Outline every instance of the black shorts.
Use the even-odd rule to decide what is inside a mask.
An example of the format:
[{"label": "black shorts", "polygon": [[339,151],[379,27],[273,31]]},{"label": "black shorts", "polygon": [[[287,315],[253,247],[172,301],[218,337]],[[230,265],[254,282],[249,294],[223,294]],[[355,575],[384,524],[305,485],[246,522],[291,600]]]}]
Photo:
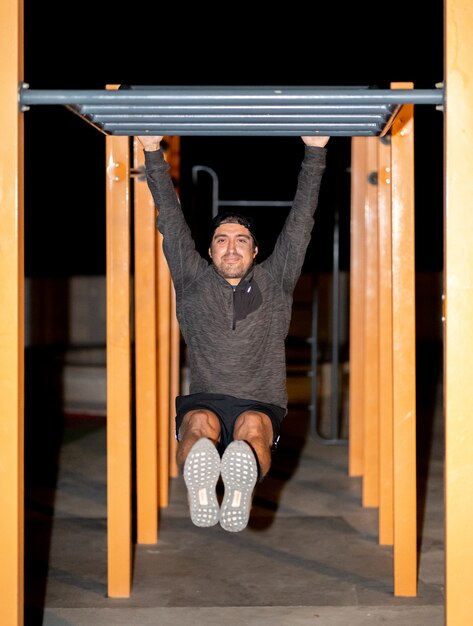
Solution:
[{"label": "black shorts", "polygon": [[245,411],[252,410],[264,413],[270,418],[273,429],[273,448],[277,445],[281,423],[286,413],[285,409],[276,405],[238,398],[228,395],[208,393],[196,393],[191,395],[177,396],[176,401],[176,437],[179,441],[179,430],[186,412],[198,409],[209,409],[218,416],[221,426],[221,434],[219,446],[222,452],[233,439],[234,424],[239,415]]}]

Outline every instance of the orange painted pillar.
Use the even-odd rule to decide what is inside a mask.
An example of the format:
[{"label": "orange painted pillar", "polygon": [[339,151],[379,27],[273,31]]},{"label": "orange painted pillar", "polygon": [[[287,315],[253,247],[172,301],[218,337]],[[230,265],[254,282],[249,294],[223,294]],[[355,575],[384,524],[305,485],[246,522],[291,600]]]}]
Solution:
[{"label": "orange painted pillar", "polygon": [[350,344],[349,352],[350,370],[349,395],[349,475],[354,477],[363,475],[363,426],[364,404],[364,259],[365,252],[364,239],[364,215],[365,193],[367,173],[367,144],[364,137],[353,137],[351,141],[351,203],[350,248],[351,252],[350,267]]},{"label": "orange painted pillar", "polygon": [[178,477],[179,472],[176,460],[177,443],[175,433],[175,402],[176,398],[180,393],[180,331],[176,314],[176,299],[174,287],[171,285],[171,334],[170,365],[169,412],[170,436],[169,442],[170,452],[170,465],[169,472],[171,477]]},{"label": "orange painted pillar", "polygon": [[378,178],[379,262],[379,462],[379,544],[386,545],[393,545],[393,424],[392,340],[392,233],[391,224],[392,216],[391,193],[391,142],[389,135],[378,140]]},{"label": "orange painted pillar", "polygon": [[378,255],[378,216],[376,175],[377,171],[377,138],[366,138],[367,148],[367,174],[364,213],[364,230],[365,234],[364,243],[364,350],[364,416],[363,439],[363,477],[362,500],[363,506],[376,507],[379,503],[379,346],[379,340]]},{"label": "orange painted pillar", "polygon": [[4,626],[18,626],[23,624],[24,568],[24,443],[24,231],[23,172],[24,152],[23,117],[18,108],[18,86],[23,77],[23,5],[21,0],[3,0],[0,4],[0,22],[2,29],[0,40],[0,124],[1,133],[0,150],[0,230],[2,244],[0,248],[0,481],[0,623]]},{"label": "orange painted pillar", "polygon": [[[137,543],[152,544],[158,541],[158,443],[157,420],[158,407],[157,382],[157,297],[156,284],[157,276],[155,259],[156,255],[156,209],[145,180],[135,177],[135,212],[134,219],[135,241],[135,269],[134,273],[135,305],[135,353],[136,373],[135,377],[136,401],[136,463],[137,485]],[[136,168],[144,165],[144,156],[142,146],[134,138],[134,150]]]},{"label": "orange painted pillar", "polygon": [[473,101],[473,6],[470,0],[445,0],[445,73],[446,95],[445,120],[445,253],[444,273],[445,313],[444,393],[445,413],[445,503],[446,518],[445,539],[446,565],[445,575],[446,587],[446,626],[462,626],[473,623],[472,569],[473,565],[473,379],[472,365],[473,345],[473,215],[471,207],[473,192],[473,113],[471,105]]},{"label": "orange painted pillar", "polygon": [[106,273],[107,299],[107,496],[108,518],[108,596],[113,597],[129,597],[131,585],[131,387],[130,262],[129,141],[126,137],[114,137],[106,136],[106,247],[107,264]]},{"label": "orange painted pillar", "polygon": [[[168,270],[167,275],[164,279],[168,285],[170,301],[169,318],[166,325],[169,341],[168,355],[164,359],[169,370],[167,380],[163,382],[163,393],[168,393],[168,404],[163,403],[162,412],[162,419],[163,437],[167,433],[163,423],[167,420],[168,424],[167,430],[169,444],[165,454],[163,454],[163,465],[168,459],[168,475],[178,477],[178,469],[176,461],[176,450],[177,444],[175,436],[175,400],[180,390],[180,331],[177,319],[175,293]],[[175,184],[176,191],[179,195],[180,165],[180,136],[166,137],[168,146],[166,152],[166,159],[170,166],[170,172]],[[164,507],[164,498],[162,505]],[[168,415],[166,418],[166,410]]]},{"label": "orange painted pillar", "polygon": [[164,507],[168,506],[169,494],[169,433],[170,429],[169,410],[170,354],[170,338],[171,290],[171,281],[169,269],[164,255],[162,246],[163,236],[158,232],[158,241],[156,257],[157,268],[158,312],[158,387],[159,391],[158,414],[158,460],[159,492],[159,506]]},{"label": "orange painted pillar", "polygon": [[[416,498],[416,383],[415,334],[415,251],[414,228],[414,134],[413,105],[404,105],[394,120],[392,127],[392,284],[393,364],[393,445],[394,549],[394,593],[399,596],[415,596],[417,589],[417,542],[416,519],[417,515]],[[393,83],[392,88],[412,88],[412,83]]]}]

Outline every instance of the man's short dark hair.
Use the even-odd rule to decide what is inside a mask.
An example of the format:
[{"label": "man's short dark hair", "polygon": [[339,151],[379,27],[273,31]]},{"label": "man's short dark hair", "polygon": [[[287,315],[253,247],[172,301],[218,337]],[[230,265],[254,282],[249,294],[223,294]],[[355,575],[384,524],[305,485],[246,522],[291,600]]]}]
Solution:
[{"label": "man's short dark hair", "polygon": [[249,231],[253,240],[254,247],[258,247],[258,242],[254,230],[252,218],[233,212],[224,212],[216,215],[213,219],[210,226],[210,233],[209,242],[211,244],[215,231],[220,225],[228,223],[234,223],[239,224],[247,228]]}]

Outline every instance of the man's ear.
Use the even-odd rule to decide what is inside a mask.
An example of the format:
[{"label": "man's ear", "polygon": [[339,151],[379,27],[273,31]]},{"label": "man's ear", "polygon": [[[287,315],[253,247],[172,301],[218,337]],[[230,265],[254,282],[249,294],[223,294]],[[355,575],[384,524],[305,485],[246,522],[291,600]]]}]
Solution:
[{"label": "man's ear", "polygon": [[254,250],[253,258],[255,258],[258,253],[259,250],[257,246],[256,246]]},{"label": "man's ear", "polygon": [[211,249],[209,246],[208,253],[209,257],[212,258]]}]

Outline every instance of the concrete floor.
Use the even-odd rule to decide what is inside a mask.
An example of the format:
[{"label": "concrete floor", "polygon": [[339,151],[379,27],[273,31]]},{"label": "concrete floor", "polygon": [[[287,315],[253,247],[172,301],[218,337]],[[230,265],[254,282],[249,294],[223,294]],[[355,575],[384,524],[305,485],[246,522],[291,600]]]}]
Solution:
[{"label": "concrete floor", "polygon": [[393,547],[378,545],[378,509],[361,507],[361,478],[348,478],[347,445],[331,445],[309,434],[309,412],[301,397],[293,390],[289,414],[284,423],[281,442],[270,473],[257,487],[249,527],[240,533],[227,533],[218,526],[207,529],[196,528],[189,520],[185,488],[181,478],[170,479],[170,506],[160,511],[158,544],[135,546],[132,594],[128,600],[107,598],[106,433],[104,417],[53,418],[48,428],[55,435],[38,450],[34,434],[40,426],[29,426],[26,507],[26,626],[88,625],[231,626],[239,624],[265,626],[347,626],[390,624],[405,626],[432,626],[444,624],[443,445],[442,391],[437,370],[429,353],[419,359],[418,422],[418,474],[419,562],[418,595],[413,598],[393,596]]}]

